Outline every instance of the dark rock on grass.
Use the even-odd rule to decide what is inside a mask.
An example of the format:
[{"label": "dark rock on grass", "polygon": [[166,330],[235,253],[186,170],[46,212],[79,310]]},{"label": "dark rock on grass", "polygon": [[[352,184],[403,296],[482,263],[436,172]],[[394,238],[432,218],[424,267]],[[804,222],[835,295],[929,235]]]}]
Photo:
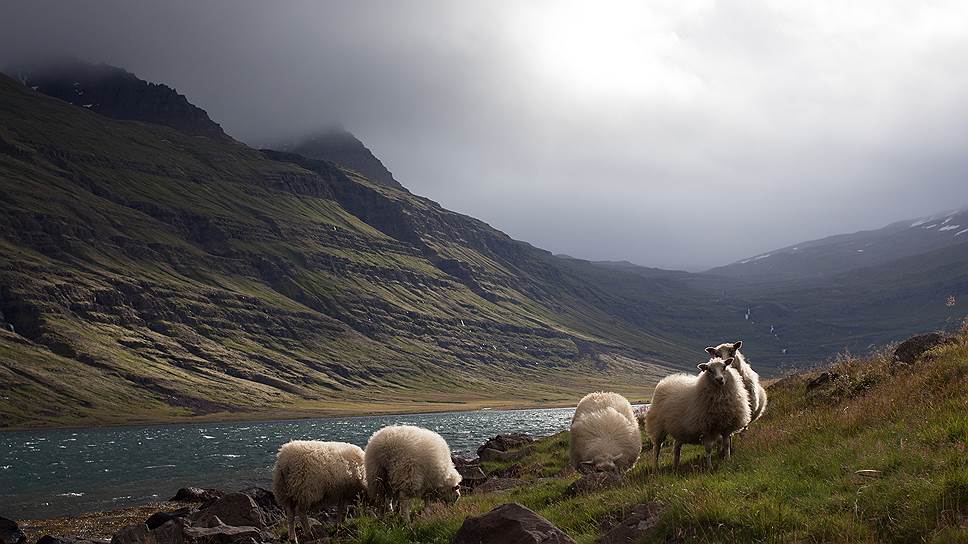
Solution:
[{"label": "dark rock on grass", "polygon": [[495,450],[499,452],[505,452],[531,444],[534,440],[531,436],[524,433],[510,433],[496,436],[488,440],[481,446],[477,450],[478,455],[482,460],[486,460],[482,454],[483,451],[488,449]]},{"label": "dark rock on grass", "polygon": [[36,544],[107,544],[111,541],[105,540],[96,540],[83,538],[46,535],[37,540]]},{"label": "dark rock on grass", "polygon": [[806,385],[806,390],[810,391],[817,388],[822,386],[838,378],[839,374],[835,372],[826,371],[809,381]]},{"label": "dark rock on grass", "polygon": [[456,469],[462,478],[461,485],[466,488],[474,488],[486,481],[487,476],[481,468],[479,459],[470,460],[455,456],[452,456],[452,460]]},{"label": "dark rock on grass", "polygon": [[261,487],[253,486],[238,491],[251,497],[262,511],[267,524],[280,520],[283,516],[283,512],[272,491]]},{"label": "dark rock on grass", "polygon": [[183,508],[178,510],[170,512],[157,512],[148,517],[145,521],[145,525],[151,530],[155,529],[172,520],[184,518],[191,514],[191,510],[188,508]]},{"label": "dark rock on grass", "polygon": [[0,517],[0,544],[25,544],[27,540],[26,535],[21,531],[16,522],[6,518]]},{"label": "dark rock on grass", "polygon": [[510,451],[503,451],[490,448],[480,449],[478,451],[481,461],[493,461],[506,462],[519,460],[529,454],[531,449],[526,447],[521,449]]},{"label": "dark rock on grass", "polygon": [[475,493],[488,493],[505,491],[525,484],[525,480],[514,478],[505,478],[495,477],[497,478],[492,478],[475,488]]},{"label": "dark rock on grass", "polygon": [[656,527],[662,511],[661,504],[654,502],[635,505],[628,516],[598,540],[597,544],[630,544],[643,541],[649,531]]},{"label": "dark rock on grass", "polygon": [[942,335],[938,333],[929,333],[912,337],[898,345],[894,353],[894,360],[901,363],[912,364],[922,357],[924,353],[936,347],[949,343],[954,342],[954,339]]},{"label": "dark rock on grass", "polygon": [[111,544],[144,544],[150,537],[150,532],[146,525],[142,523],[143,524],[133,525],[123,528],[114,535],[111,540]]},{"label": "dark rock on grass", "polygon": [[621,485],[625,483],[625,479],[622,475],[612,472],[598,472],[584,475],[569,486],[565,491],[565,495],[570,497],[584,494]]},{"label": "dark rock on grass", "polygon": [[236,526],[250,526],[265,529],[267,524],[261,508],[252,497],[243,493],[234,492],[226,495],[214,501],[204,504],[197,513],[191,519],[196,520],[202,515],[216,516],[227,525]]},{"label": "dark rock on grass", "polygon": [[206,489],[195,487],[185,487],[178,490],[175,495],[169,500],[172,502],[202,502],[211,501],[220,498],[225,494],[222,491],[214,489]]},{"label": "dark rock on grass", "polygon": [[510,503],[499,506],[487,513],[480,516],[466,518],[452,541],[453,544],[574,544],[575,541],[540,515],[517,503]]},{"label": "dark rock on grass", "polygon": [[248,544],[253,542],[257,543],[271,540],[271,535],[255,527],[249,526],[230,526],[225,524],[214,527],[184,527],[183,531],[184,543],[189,544]]}]

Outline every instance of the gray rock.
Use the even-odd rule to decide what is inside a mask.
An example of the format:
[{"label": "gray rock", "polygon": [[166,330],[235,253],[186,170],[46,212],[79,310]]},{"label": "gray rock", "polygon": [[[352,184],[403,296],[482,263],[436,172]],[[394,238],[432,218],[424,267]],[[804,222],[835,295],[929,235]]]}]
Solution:
[{"label": "gray rock", "polygon": [[145,521],[145,524],[149,530],[153,530],[172,520],[184,518],[188,516],[191,512],[188,508],[185,508],[170,512],[157,512],[148,517]]},{"label": "gray rock", "polygon": [[26,536],[19,528],[16,522],[6,518],[0,517],[0,544],[25,544],[27,540]]},{"label": "gray rock", "polygon": [[153,544],[183,544],[185,540],[184,536],[185,520],[181,518],[174,518],[159,526],[150,532]]},{"label": "gray rock", "polygon": [[826,371],[809,381],[806,385],[806,390],[810,391],[817,388],[822,386],[838,378],[839,374],[835,372]]},{"label": "gray rock", "polygon": [[74,537],[55,536],[51,535],[46,535],[38,539],[36,544],[107,544],[111,542],[108,540],[97,540],[84,538]]},{"label": "gray rock", "polygon": [[216,500],[202,506],[199,512],[216,516],[224,523],[231,526],[250,526],[265,529],[267,525],[262,511],[253,498],[243,493],[236,492],[228,494]]},{"label": "gray rock", "polygon": [[516,503],[509,503],[497,507],[491,511],[480,516],[466,518],[452,541],[453,544],[574,544],[574,540],[544,518],[523,506]]},{"label": "gray rock", "polygon": [[642,541],[648,532],[655,528],[657,524],[662,511],[661,504],[654,502],[635,505],[627,517],[598,540],[597,544],[630,544]]},{"label": "gray rock", "polygon": [[111,540],[111,544],[149,544],[150,532],[146,525],[142,523],[143,524],[133,525],[123,528],[114,535]]},{"label": "gray rock", "polygon": [[206,489],[195,487],[185,487],[179,489],[173,497],[169,500],[173,502],[204,502],[218,499],[224,495],[222,491],[214,489]]},{"label": "gray rock", "polygon": [[185,527],[183,531],[185,542],[191,544],[241,544],[258,543],[271,540],[271,536],[256,527],[248,526],[235,526],[222,525],[215,527]]},{"label": "gray rock", "polygon": [[622,475],[612,472],[598,472],[584,475],[569,486],[565,492],[565,496],[574,496],[588,493],[621,485],[625,483],[625,479]]},{"label": "gray rock", "polygon": [[478,448],[478,455],[483,460],[482,450],[491,449],[501,452],[505,452],[531,444],[534,440],[531,436],[524,433],[510,433],[508,434],[498,435],[486,441],[483,445]]},{"label": "gray rock", "polygon": [[898,345],[894,353],[894,360],[901,363],[912,364],[922,357],[924,353],[936,347],[947,343],[954,342],[952,338],[947,338],[938,333],[929,333],[912,337]]},{"label": "gray rock", "polygon": [[490,448],[479,449],[479,456],[481,461],[498,461],[503,462],[514,461],[522,458],[532,451],[528,447],[512,451],[503,451]]}]

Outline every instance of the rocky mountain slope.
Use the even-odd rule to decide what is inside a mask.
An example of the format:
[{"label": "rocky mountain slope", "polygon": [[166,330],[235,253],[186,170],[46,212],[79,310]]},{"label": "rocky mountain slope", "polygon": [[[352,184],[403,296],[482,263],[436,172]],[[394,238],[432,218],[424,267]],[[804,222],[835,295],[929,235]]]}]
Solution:
[{"label": "rocky mountain slope", "polygon": [[295,141],[277,146],[281,150],[291,152],[309,158],[325,160],[355,171],[371,181],[398,189],[403,189],[403,187],[381,161],[353,134],[340,127],[333,127]]},{"label": "rocky mountain slope", "polygon": [[583,261],[561,259],[408,192],[378,184],[328,162],[279,152],[253,150],[226,137],[203,137],[166,126],[112,119],[41,94],[4,76],[0,81],[0,372],[2,425],[147,421],[186,417],[259,417],[367,410],[419,410],[570,400],[578,392],[612,383],[631,396],[644,396],[665,365],[691,364],[705,341],[685,339],[708,334],[704,295],[676,279],[602,270]]}]

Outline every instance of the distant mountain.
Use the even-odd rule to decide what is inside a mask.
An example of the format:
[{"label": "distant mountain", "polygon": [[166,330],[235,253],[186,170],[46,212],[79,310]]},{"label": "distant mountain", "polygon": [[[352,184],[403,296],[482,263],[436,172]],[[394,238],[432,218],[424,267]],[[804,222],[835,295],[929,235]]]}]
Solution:
[{"label": "distant mountain", "polygon": [[309,158],[325,160],[344,166],[359,173],[368,179],[386,186],[398,189],[405,189],[380,160],[357,138],[351,133],[340,127],[333,127],[301,139],[297,141],[277,146],[280,150],[295,153]]},{"label": "distant mountain", "polygon": [[220,125],[212,121],[204,110],[190,103],[187,98],[166,85],[148,82],[123,69],[105,64],[92,64],[72,58],[63,58],[42,63],[8,67],[6,73],[36,91],[115,119],[139,121],[169,126],[189,134],[220,138],[227,138]]},{"label": "distant mountain", "polygon": [[880,229],[833,236],[817,240],[803,242],[744,259],[728,265],[712,269],[708,273],[741,279],[768,281],[817,278],[887,263],[899,259],[959,244],[968,241],[968,208],[894,223]]}]

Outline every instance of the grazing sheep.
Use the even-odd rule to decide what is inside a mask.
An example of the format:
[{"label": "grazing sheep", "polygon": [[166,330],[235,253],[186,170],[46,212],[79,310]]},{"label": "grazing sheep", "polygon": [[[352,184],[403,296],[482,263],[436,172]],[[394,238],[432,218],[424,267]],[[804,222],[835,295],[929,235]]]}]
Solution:
[{"label": "grazing sheep", "polygon": [[277,456],[273,476],[273,490],[276,499],[287,513],[289,539],[296,543],[295,523],[297,515],[305,532],[312,538],[312,529],[308,521],[307,512],[326,506],[338,506],[338,522],[344,521],[347,504],[357,499],[365,490],[364,465],[364,452],[360,447],[343,442],[291,441],[280,447]]},{"label": "grazing sheep", "polygon": [[456,502],[460,496],[459,486],[461,477],[454,467],[449,447],[440,435],[427,429],[406,425],[383,427],[372,435],[365,449],[365,462],[368,492],[372,500],[380,504],[385,512],[392,512],[396,503],[405,521],[410,521],[410,501],[416,498],[432,498],[449,502]]},{"label": "grazing sheep", "polygon": [[641,452],[642,444],[637,420],[628,400],[619,394],[608,392],[599,392],[587,395],[579,402],[572,420],[570,435],[570,459],[573,466],[581,473],[600,472],[611,472],[622,473],[631,469]]},{"label": "grazing sheep", "polygon": [[734,343],[724,343],[714,347],[707,347],[706,350],[711,356],[725,359],[733,358],[732,367],[738,371],[742,378],[749,397],[751,413],[751,423],[761,417],[765,411],[768,401],[766,392],[760,383],[758,374],[749,365],[744,355],[739,350],[742,345],[742,340]]},{"label": "grazing sheep", "polygon": [[731,435],[748,425],[750,420],[750,410],[747,392],[737,371],[730,366],[732,359],[713,358],[697,366],[702,372],[697,376],[686,374],[674,374],[662,379],[656,386],[649,411],[646,415],[646,428],[654,444],[654,467],[657,472],[661,444],[669,434],[675,439],[674,468],[678,470],[682,444],[701,444],[705,446],[707,468],[712,469],[711,451],[717,440],[722,439],[723,455],[729,459],[731,447]]}]

